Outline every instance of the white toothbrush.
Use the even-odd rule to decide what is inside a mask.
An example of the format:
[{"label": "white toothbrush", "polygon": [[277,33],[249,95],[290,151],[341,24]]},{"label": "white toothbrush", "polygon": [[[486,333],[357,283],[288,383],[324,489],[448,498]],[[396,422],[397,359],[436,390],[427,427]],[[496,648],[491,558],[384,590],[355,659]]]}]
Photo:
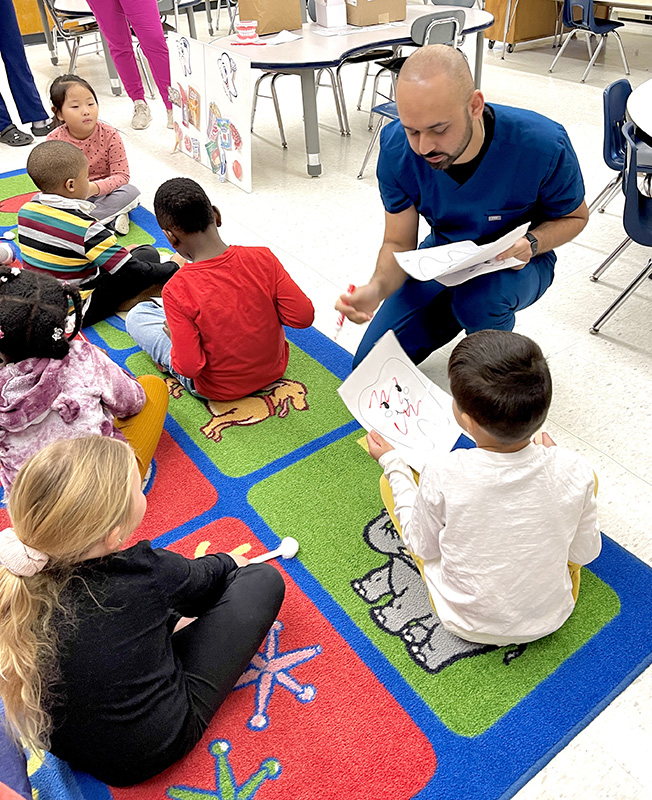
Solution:
[{"label": "white toothbrush", "polygon": [[280,556],[285,559],[293,558],[297,553],[299,549],[299,544],[297,540],[292,537],[284,537],[281,541],[280,545],[275,549],[250,559],[249,562],[254,564],[261,563]]}]

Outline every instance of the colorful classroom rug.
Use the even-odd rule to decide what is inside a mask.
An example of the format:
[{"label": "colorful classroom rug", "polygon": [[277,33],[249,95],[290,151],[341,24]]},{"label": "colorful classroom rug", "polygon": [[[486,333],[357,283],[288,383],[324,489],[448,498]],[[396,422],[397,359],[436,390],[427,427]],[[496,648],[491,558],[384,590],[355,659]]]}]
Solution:
[{"label": "colorful classroom rug", "polygon": [[[583,573],[579,600],[572,616],[558,633],[524,647],[490,648],[468,644],[444,631],[430,606],[425,588],[390,523],[377,491],[380,470],[356,442],[362,434],[335,392],[350,370],[351,356],[315,330],[288,331],[292,354],[286,376],[261,397],[231,404],[202,404],[170,381],[170,410],[148,488],[149,509],[137,536],[192,557],[216,548],[254,555],[277,545],[280,537],[291,535],[301,543],[297,558],[275,564],[286,580],[287,596],[278,619],[259,652],[191,755],[159,777],[133,789],[112,789],[50,757],[28,763],[37,800],[290,800],[409,800],[496,800],[510,797],[652,661],[652,570],[605,536],[601,557]],[[117,316],[92,328],[88,337],[134,374],[157,371],[151,361],[135,347]],[[0,232],[15,225],[16,196],[32,191],[25,176],[17,173],[0,181]],[[166,246],[151,214],[137,208],[127,241],[147,241]]]}]

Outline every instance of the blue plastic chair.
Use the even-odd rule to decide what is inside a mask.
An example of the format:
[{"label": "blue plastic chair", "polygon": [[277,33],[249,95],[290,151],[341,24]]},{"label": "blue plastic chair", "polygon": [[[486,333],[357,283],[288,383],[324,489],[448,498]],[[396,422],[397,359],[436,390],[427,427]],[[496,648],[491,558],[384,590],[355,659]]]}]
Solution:
[{"label": "blue plastic chair", "polygon": [[[569,43],[578,31],[584,32],[586,35],[590,61],[581,79],[582,84],[587,77],[605,43],[608,34],[613,33],[617,40],[626,75],[630,73],[624,49],[617,29],[623,26],[623,23],[609,20],[596,20],[594,15],[593,0],[564,0],[562,13],[564,26],[571,30],[552,63],[548,72],[552,72],[557,62],[564,52]],[[600,40],[595,50],[591,53],[590,35],[600,36]],[[578,7],[581,11],[581,19],[574,19],[574,11]]]},{"label": "blue plastic chair", "polygon": [[[412,23],[411,32],[411,37],[415,45],[422,46],[432,44],[445,44],[455,47],[459,44],[466,19],[464,11],[460,9],[436,12],[432,14],[418,18]],[[379,116],[376,126],[359,172],[357,178],[362,179],[367,164],[383,126],[387,121],[399,119],[395,100],[373,106],[371,113]]]},{"label": "blue plastic chair", "polygon": [[[635,134],[633,123],[628,122],[622,128],[627,147],[627,162],[625,167],[623,183],[625,198],[625,206],[623,219],[625,230],[628,236],[627,245],[633,241],[645,247],[652,247],[652,198],[640,191],[637,179],[639,170],[638,159],[639,152],[647,147]],[[647,277],[652,275],[652,257],[646,265],[597,320],[590,329],[590,333],[597,333],[603,325]],[[606,267],[598,274],[594,273],[591,279],[596,280]]]}]

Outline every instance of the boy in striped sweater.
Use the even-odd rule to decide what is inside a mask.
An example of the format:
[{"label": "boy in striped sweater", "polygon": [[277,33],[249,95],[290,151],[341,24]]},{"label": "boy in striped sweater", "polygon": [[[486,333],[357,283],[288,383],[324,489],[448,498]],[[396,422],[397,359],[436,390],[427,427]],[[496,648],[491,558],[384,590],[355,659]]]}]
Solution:
[{"label": "boy in striped sweater", "polygon": [[18,236],[25,268],[45,272],[59,280],[77,287],[81,292],[92,290],[84,315],[84,325],[91,325],[119,310],[126,310],[139,301],[160,293],[161,287],[179,268],[175,263],[161,264],[158,251],[149,244],[128,250],[118,244],[115,234],[90,215],[93,205],[87,199],[89,191],[88,162],[83,152],[71,144],[63,141],[48,141],[34,147],[27,161],[27,172],[41,192],[23,205],[18,215]]}]

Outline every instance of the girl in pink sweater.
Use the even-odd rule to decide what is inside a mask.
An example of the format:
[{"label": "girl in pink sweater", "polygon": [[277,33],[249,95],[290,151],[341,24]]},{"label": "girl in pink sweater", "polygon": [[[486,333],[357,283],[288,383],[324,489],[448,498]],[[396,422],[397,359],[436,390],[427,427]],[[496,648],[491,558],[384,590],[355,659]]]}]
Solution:
[{"label": "girl in pink sweater", "polygon": [[56,78],[49,89],[53,113],[60,122],[60,126],[50,133],[47,138],[67,141],[83,151],[89,162],[90,193],[88,199],[93,202],[95,207],[91,214],[102,223],[115,229],[117,233],[124,235],[129,231],[129,212],[139,204],[140,191],[129,183],[130,173],[124,146],[118,131],[108,124],[98,121],[98,100],[95,92],[88,82],[76,75],[66,74]]}]

